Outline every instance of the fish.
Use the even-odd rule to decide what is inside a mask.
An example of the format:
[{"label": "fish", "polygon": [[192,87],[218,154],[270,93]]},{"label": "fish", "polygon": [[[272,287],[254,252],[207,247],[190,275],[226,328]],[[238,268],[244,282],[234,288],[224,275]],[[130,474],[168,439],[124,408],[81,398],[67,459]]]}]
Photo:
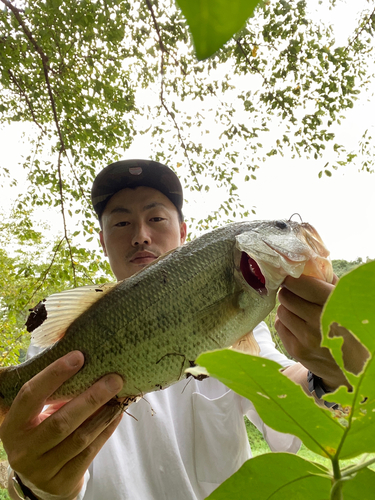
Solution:
[{"label": "fish", "polygon": [[27,327],[32,334],[32,344],[44,348],[39,354],[17,366],[3,367],[0,371],[0,420],[4,418],[18,392],[25,383],[55,360],[73,350],[81,351],[85,358],[83,368],[57,390],[51,399],[57,401],[68,400],[80,394],[107,373],[118,373],[123,379],[124,383],[119,395],[127,406],[149,392],[163,389],[188,376],[184,371],[194,366],[196,358],[205,351],[236,347],[245,337],[248,353],[259,354],[259,348],[252,334],[253,328],[266,318],[275,305],[277,291],[287,275],[297,278],[304,273],[332,283],[333,273],[328,251],[316,230],[311,225],[288,220],[231,223],[209,232],[163,255],[134,275],[120,282],[94,286],[86,286],[53,294],[35,307],[28,318]]}]

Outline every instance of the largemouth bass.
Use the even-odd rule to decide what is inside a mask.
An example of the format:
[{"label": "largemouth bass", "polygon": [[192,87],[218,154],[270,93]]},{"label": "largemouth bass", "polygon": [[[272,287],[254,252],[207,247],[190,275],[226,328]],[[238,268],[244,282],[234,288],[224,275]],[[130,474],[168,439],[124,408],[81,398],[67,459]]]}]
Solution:
[{"label": "largemouth bass", "polygon": [[[85,355],[85,364],[78,373],[59,388],[54,395],[55,400],[69,399],[81,393],[105,374],[115,372],[122,376],[125,384],[118,396],[127,398],[129,403],[146,393],[164,388],[186,376],[184,370],[194,365],[197,356],[205,351],[232,346],[264,319],[274,307],[277,290],[287,275],[299,277],[302,273],[332,282],[333,274],[328,252],[316,231],[308,224],[282,220],[234,223],[208,233],[164,255],[133,276],[121,282],[93,287],[84,287],[52,295],[33,310],[28,321],[29,330],[33,330],[32,343],[45,348],[39,355],[17,366],[3,368],[0,372],[0,411],[3,417],[23,384],[58,358],[73,350],[80,350]],[[252,354],[257,352],[257,345],[254,339]]]}]

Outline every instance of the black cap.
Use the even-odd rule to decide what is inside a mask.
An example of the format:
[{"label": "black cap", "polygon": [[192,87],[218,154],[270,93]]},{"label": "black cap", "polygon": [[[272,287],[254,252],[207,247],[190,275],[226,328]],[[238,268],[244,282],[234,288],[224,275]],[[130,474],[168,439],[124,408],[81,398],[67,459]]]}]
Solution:
[{"label": "black cap", "polygon": [[180,213],[183,205],[183,193],[181,184],[176,174],[167,166],[154,161],[137,159],[135,160],[124,160],[113,163],[104,168],[97,176],[94,181],[91,192],[92,204],[100,220],[106,205],[110,198],[119,191],[125,188],[134,188],[138,186],[144,186],[153,188],[161,192],[168,197]]}]

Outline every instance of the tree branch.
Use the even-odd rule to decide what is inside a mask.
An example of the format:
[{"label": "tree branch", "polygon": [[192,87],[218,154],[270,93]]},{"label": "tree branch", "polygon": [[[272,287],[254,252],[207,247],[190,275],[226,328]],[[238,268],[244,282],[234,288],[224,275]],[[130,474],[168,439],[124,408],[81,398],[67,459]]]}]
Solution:
[{"label": "tree branch", "polygon": [[240,41],[240,39],[236,39],[236,43],[244,57],[246,61],[246,62],[250,68],[252,70],[259,74],[263,79],[264,82],[268,87],[269,83],[265,77],[258,68],[254,67],[254,66],[251,62],[243,46]]},{"label": "tree branch", "polygon": [[[146,3],[151,15],[158,37],[159,42],[159,46],[161,53],[161,63],[160,73],[161,77],[160,98],[161,104],[167,114],[173,122],[174,126],[177,131],[178,137],[184,152],[184,154],[188,162],[189,168],[194,179],[196,183],[199,188],[201,187],[193,168],[191,162],[188,152],[188,149],[182,136],[182,133],[173,113],[171,112],[166,103],[164,97],[164,54],[171,55],[166,48],[162,40],[161,34],[159,28],[153,9],[152,5],[150,0],[146,0]],[[176,64],[179,64],[173,56],[170,56],[175,60]],[[185,77],[187,72],[182,71]]]},{"label": "tree branch", "polygon": [[375,7],[374,10],[372,12],[365,21],[364,21],[362,25],[354,37],[348,44],[345,48],[346,53],[347,52],[351,46],[352,46],[362,33],[368,24],[375,15]]},{"label": "tree branch", "polygon": [[[237,39],[236,42],[237,45],[240,49],[247,63],[250,67],[253,70],[257,73],[263,78],[264,83],[267,87],[271,87],[268,81],[265,77],[260,71],[260,70],[253,65],[248,57],[248,55],[245,50],[239,39]],[[287,110],[283,105],[283,101],[279,99],[275,92],[273,95],[275,99],[279,104],[281,109],[283,109],[283,111],[287,111]],[[290,112],[289,110],[289,114],[291,114]]]},{"label": "tree branch", "polygon": [[65,235],[60,241],[57,246],[55,250],[51,261],[47,269],[41,279],[37,281],[36,286],[39,282],[39,285],[34,289],[33,293],[28,300],[28,303],[30,303],[32,299],[35,295],[40,289],[45,281],[48,274],[51,269],[56,257],[58,251],[61,245],[65,238]]},{"label": "tree branch", "polygon": [[15,76],[9,68],[8,73],[11,79],[16,86],[19,90],[21,96],[23,96],[31,113],[34,123],[39,127],[43,134],[47,133],[46,132],[37,120],[31,103],[27,95],[17,80]]},{"label": "tree branch", "polygon": [[25,24],[20,14],[21,10],[15,7],[12,3],[7,0],[0,0],[4,5],[6,5],[16,18],[19,24],[22,28],[27,37],[34,47],[40,56],[44,64],[48,64],[48,57],[44,53],[37,43],[32,34]]},{"label": "tree branch", "polygon": [[62,148],[61,148],[58,155],[58,161],[57,168],[58,166],[59,186],[61,206],[61,211],[63,220],[64,232],[64,238],[66,241],[69,249],[71,264],[72,264],[73,278],[74,286],[77,286],[76,279],[76,275],[75,266],[73,258],[72,251],[68,235],[67,230],[65,215],[64,203],[63,190],[63,186],[61,170],[61,160]]},{"label": "tree branch", "polygon": [[[20,15],[20,10],[18,9],[7,0],[0,0],[3,3],[9,8],[14,15],[29,41],[41,58],[44,76],[51,105],[55,124],[60,142],[61,146],[60,154],[62,151],[67,159],[81,193],[84,198],[86,198],[85,192],[81,186],[71,162],[68,157],[64,139],[61,129],[57,112],[56,105],[49,76],[50,69],[48,63],[49,59],[37,42],[28,28]],[[61,159],[59,155],[58,165],[60,165]]]},{"label": "tree branch", "polygon": [[150,0],[146,0],[146,3],[151,15],[155,29],[156,30],[159,42],[159,46],[161,51],[169,55],[174,61],[177,67],[178,66],[179,66],[183,75],[186,76],[187,74],[183,68],[181,68],[180,62],[177,60],[175,56],[168,51],[164,44],[162,39],[161,34],[157,20]]}]

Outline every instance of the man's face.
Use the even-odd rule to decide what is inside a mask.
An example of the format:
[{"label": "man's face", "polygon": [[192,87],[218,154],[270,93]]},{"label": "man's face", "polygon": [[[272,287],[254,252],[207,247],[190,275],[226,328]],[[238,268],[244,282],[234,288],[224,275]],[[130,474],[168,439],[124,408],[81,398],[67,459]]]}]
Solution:
[{"label": "man's face", "polygon": [[158,190],[143,186],[132,189],[126,188],[115,194],[108,202],[102,216],[102,230],[100,234],[100,240],[105,254],[108,258],[113,272],[118,280],[128,278],[164,253],[183,244],[186,237],[186,224],[179,222],[177,209],[171,201]]}]

